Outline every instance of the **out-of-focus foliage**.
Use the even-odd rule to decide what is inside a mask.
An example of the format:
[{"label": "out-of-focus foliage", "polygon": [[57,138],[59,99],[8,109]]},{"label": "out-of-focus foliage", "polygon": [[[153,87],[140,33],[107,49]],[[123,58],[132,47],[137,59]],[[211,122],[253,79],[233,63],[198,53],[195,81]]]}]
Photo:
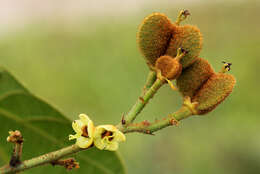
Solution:
[{"label": "out-of-focus foliage", "polygon": [[[198,173],[220,173],[224,174],[259,173],[260,153],[260,131],[259,124],[260,120],[258,106],[260,96],[259,89],[259,75],[260,23],[258,22],[260,14],[260,3],[252,1],[248,3],[229,3],[225,1],[225,4],[192,4],[176,9],[158,5],[154,7],[145,8],[142,14],[138,13],[131,17],[123,16],[105,17],[94,22],[96,18],[92,16],[87,16],[88,22],[83,19],[76,24],[65,26],[57,21],[56,24],[40,21],[34,25],[28,26],[22,31],[16,32],[1,38],[0,43],[0,50],[1,64],[11,70],[29,89],[38,94],[57,106],[73,119],[83,112],[93,116],[95,123],[116,123],[120,120],[122,113],[126,112],[135,101],[144,83],[148,69],[136,46],[136,34],[138,26],[144,17],[155,11],[167,14],[170,18],[174,19],[182,8],[189,9],[192,15],[184,23],[196,24],[200,29],[204,39],[204,45],[200,55],[211,63],[216,71],[220,70],[222,65],[221,61],[232,62],[231,73],[237,78],[237,83],[230,97],[213,112],[204,117],[193,117],[183,121],[178,128],[168,128],[159,132],[154,136],[148,136],[137,134],[127,134],[127,142],[121,145],[120,149],[126,161],[129,173],[179,173],[183,174]],[[178,109],[181,104],[180,94],[174,92],[168,87],[163,87],[144,110],[138,119],[153,119],[161,117]]]}]

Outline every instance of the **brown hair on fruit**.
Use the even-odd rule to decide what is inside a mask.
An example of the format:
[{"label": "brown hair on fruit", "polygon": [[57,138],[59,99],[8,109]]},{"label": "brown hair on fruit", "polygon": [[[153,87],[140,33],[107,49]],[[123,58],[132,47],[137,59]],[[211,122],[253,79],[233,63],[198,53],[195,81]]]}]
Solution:
[{"label": "brown hair on fruit", "polygon": [[199,29],[197,27],[190,25],[179,26],[174,24],[172,30],[173,28],[172,36],[165,54],[170,56],[175,57],[177,53],[177,49],[180,47],[186,50],[188,53],[184,56],[180,62],[182,64],[183,68],[185,68],[191,65],[196,59],[199,55],[202,48],[202,43],[203,39]]},{"label": "brown hair on fruit", "polygon": [[182,71],[182,65],[180,63],[181,58],[187,53],[186,51],[181,48],[179,48],[177,52],[178,52],[176,57],[174,58],[171,57],[166,55],[167,56],[162,56],[156,61],[155,68],[160,71],[162,76],[169,80],[172,80],[178,78]]},{"label": "brown hair on fruit", "polygon": [[194,63],[182,71],[181,75],[177,78],[176,83],[177,86],[180,92],[183,96],[186,96],[193,97],[193,96],[196,92],[214,73],[214,71],[208,61],[202,58],[196,58]]},{"label": "brown hair on fruit", "polygon": [[175,59],[171,57],[166,55],[167,56],[161,56],[156,62],[155,67],[161,71],[161,75],[170,80],[175,79],[181,74],[182,67],[180,63]]},{"label": "brown hair on fruit", "polygon": [[140,50],[144,56],[148,65],[153,67],[155,63],[158,58],[164,54],[167,48],[168,43],[172,35],[172,25],[170,19],[165,15],[161,13],[153,13],[145,18],[141,24],[138,31],[137,36],[137,40]]},{"label": "brown hair on fruit", "polygon": [[228,74],[221,73],[217,73],[217,74],[212,75],[203,85],[197,93],[196,93],[194,97],[192,97],[192,102],[198,102],[198,106],[196,108],[198,115],[206,114],[216,108],[219,104],[225,100],[227,96],[231,93],[236,82],[235,78],[232,75]]}]

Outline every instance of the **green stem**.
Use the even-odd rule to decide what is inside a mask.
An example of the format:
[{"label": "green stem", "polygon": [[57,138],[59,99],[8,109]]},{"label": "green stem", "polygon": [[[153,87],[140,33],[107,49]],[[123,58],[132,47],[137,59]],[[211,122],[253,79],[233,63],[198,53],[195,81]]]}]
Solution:
[{"label": "green stem", "polygon": [[134,121],[136,117],[142,110],[148,102],[153,96],[157,91],[164,83],[164,81],[162,81],[158,77],[154,83],[145,94],[141,97],[139,97],[135,104],[125,116],[124,119],[124,125],[121,124],[117,126],[119,129],[123,126],[125,126]]},{"label": "green stem", "polygon": [[151,87],[156,80],[157,76],[156,77],[156,72],[155,72],[151,70],[150,71],[148,74],[146,82],[144,87],[143,90],[142,97],[144,95],[147,90]]},{"label": "green stem", "polygon": [[176,125],[180,120],[187,118],[192,115],[192,113],[188,107],[184,106],[174,113],[169,115],[161,120],[156,120],[155,122],[151,123],[150,123],[147,121],[135,124],[130,124],[127,126],[120,129],[123,133],[138,132],[142,133],[151,134],[154,132],[164,128],[172,125]]},{"label": "green stem", "polygon": [[15,167],[10,167],[9,165],[3,166],[5,167],[0,168],[0,174],[4,174],[20,172],[21,171],[42,165],[47,164],[51,162],[55,161],[64,157],[78,152],[86,149],[82,149],[75,145],[76,144],[69,146],[56,151],[45,154],[38,157],[33,158],[29,160],[23,161],[22,163]]}]

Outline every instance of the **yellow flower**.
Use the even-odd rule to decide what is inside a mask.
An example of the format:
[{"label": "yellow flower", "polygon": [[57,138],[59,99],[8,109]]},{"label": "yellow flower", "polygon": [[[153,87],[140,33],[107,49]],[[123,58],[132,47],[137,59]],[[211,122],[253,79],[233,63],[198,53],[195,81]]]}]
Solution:
[{"label": "yellow flower", "polygon": [[111,125],[99,125],[101,126],[97,126],[94,135],[94,143],[97,148],[103,150],[107,150],[114,151],[118,149],[118,146],[119,142],[122,142],[126,140],[125,135],[116,128],[115,126]]},{"label": "yellow flower", "polygon": [[81,148],[87,148],[92,145],[93,141],[93,137],[95,129],[94,125],[92,121],[93,120],[90,120],[88,116],[84,114],[80,114],[79,117],[81,119],[73,121],[72,126],[72,127],[76,133],[75,135],[69,135],[69,140],[77,139],[76,140],[76,145],[77,145]]}]

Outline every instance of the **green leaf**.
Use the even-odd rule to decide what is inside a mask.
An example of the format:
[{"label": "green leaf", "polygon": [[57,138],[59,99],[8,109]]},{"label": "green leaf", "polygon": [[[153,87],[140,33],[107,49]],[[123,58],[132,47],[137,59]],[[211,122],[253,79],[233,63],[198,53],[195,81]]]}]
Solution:
[{"label": "green leaf", "polygon": [[[68,135],[74,133],[71,127],[71,121],[56,109],[32,94],[26,89],[8,72],[4,69],[0,67],[0,131],[0,166],[8,163],[13,146],[12,144],[6,142],[6,138],[8,135],[8,131],[13,130],[20,130],[25,138],[22,159],[29,159],[36,156],[59,149],[73,143],[68,141]],[[97,150],[95,147],[74,155],[77,160],[80,164],[80,169],[71,171],[72,173],[99,174],[123,174],[125,171],[121,160],[117,153],[113,152]],[[47,173],[65,173],[66,169],[59,166],[46,165],[25,171],[24,173],[32,174]]]}]

